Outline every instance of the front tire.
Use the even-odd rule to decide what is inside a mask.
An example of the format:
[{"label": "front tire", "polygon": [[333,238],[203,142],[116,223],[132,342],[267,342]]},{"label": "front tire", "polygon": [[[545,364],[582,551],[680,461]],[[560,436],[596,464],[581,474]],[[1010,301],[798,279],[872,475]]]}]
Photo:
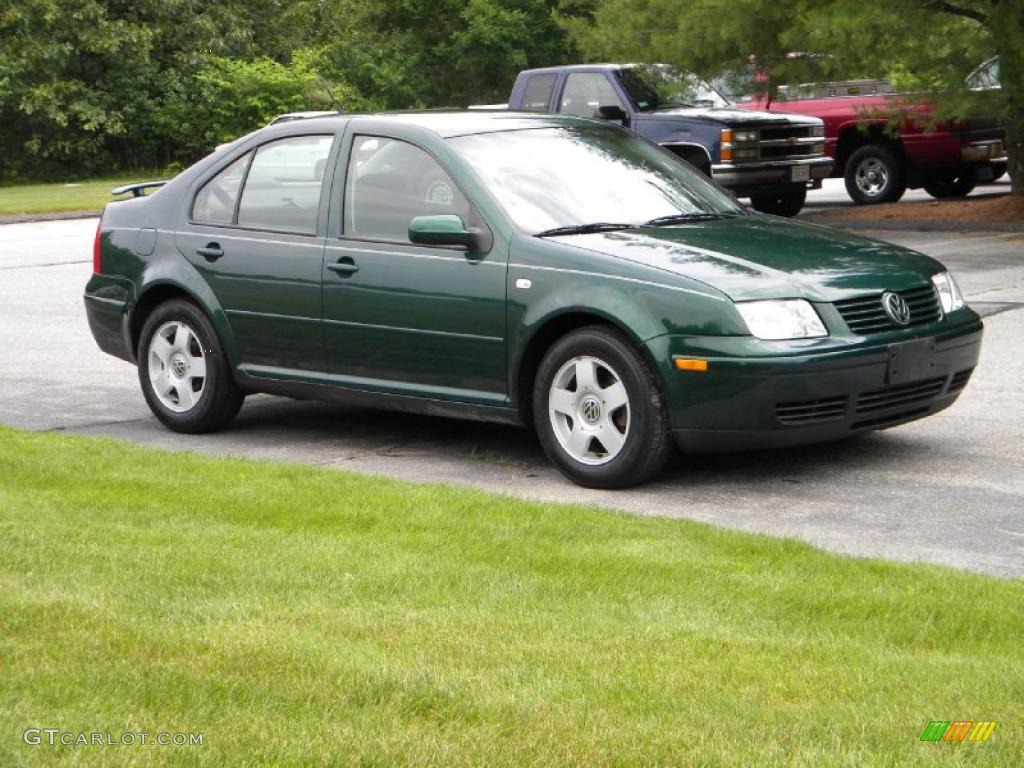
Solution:
[{"label": "front tire", "polygon": [[903,196],[907,187],[905,166],[902,160],[894,149],[884,144],[871,144],[860,148],[853,153],[847,162],[844,174],[846,188],[849,195],[858,205],[875,204],[896,202]]},{"label": "front tire", "polygon": [[784,217],[794,217],[799,213],[805,204],[807,191],[804,187],[794,190],[776,193],[750,195],[751,206],[759,212]]},{"label": "front tire", "polygon": [[204,433],[221,429],[235,417],[245,397],[235,382],[219,339],[211,323],[202,311],[188,300],[175,299],[159,305],[148,317],[141,331],[137,353],[139,379],[146,402],[155,416],[171,430],[183,433]]},{"label": "front tire", "polygon": [[663,467],[671,452],[671,432],[667,412],[657,377],[627,338],[617,331],[601,326],[588,326],[573,332],[558,340],[544,356],[534,381],[533,398],[535,427],[545,452],[560,471],[579,485],[595,488],[619,488],[643,482]]}]

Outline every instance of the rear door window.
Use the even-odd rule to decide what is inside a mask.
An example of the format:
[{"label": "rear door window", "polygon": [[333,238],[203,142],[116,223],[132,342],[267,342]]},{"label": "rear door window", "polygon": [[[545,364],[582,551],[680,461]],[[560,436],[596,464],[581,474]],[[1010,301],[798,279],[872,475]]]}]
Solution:
[{"label": "rear door window", "polygon": [[298,136],[271,142],[258,148],[246,177],[238,209],[237,224],[246,227],[306,234],[315,234],[322,187],[328,158],[334,136]]}]

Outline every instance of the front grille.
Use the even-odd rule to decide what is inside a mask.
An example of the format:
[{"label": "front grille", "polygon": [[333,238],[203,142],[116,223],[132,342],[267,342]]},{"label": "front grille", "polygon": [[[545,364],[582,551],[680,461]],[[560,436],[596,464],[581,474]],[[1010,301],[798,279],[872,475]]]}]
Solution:
[{"label": "front grille", "polygon": [[946,392],[953,393],[962,390],[967,384],[972,374],[974,369],[970,368],[955,373],[951,378]]},{"label": "front grille", "polygon": [[812,125],[786,125],[758,125],[752,129],[745,126],[737,126],[734,130],[738,132],[756,131],[757,140],[737,142],[735,160],[737,164],[775,160],[798,159],[824,155],[825,138],[820,136],[816,137],[812,136]]},{"label": "front grille", "polygon": [[917,412],[930,406],[932,400],[945,390],[946,376],[892,386],[877,390],[860,394],[855,405],[856,416],[868,416],[892,409]]},{"label": "front grille", "polygon": [[859,335],[885,332],[932,323],[940,319],[942,314],[939,298],[933,286],[929,284],[921,287],[897,292],[907,303],[910,309],[910,320],[907,326],[901,326],[892,321],[884,310],[881,299],[883,294],[873,294],[835,302],[834,305],[852,332]]},{"label": "front grille", "polygon": [[760,155],[762,159],[775,159],[797,157],[808,157],[820,155],[820,145],[810,144],[804,144],[793,146],[788,145],[778,146],[762,146],[760,149]]},{"label": "front grille", "polygon": [[776,405],[775,412],[776,419],[781,423],[787,425],[802,426],[832,421],[842,419],[845,415],[847,399],[844,395],[839,397],[825,398],[800,402],[780,403]]},{"label": "front grille", "polygon": [[807,125],[786,125],[782,126],[767,126],[760,128],[760,136],[762,141],[781,140],[789,139],[791,137],[807,137],[811,135],[811,126]]}]

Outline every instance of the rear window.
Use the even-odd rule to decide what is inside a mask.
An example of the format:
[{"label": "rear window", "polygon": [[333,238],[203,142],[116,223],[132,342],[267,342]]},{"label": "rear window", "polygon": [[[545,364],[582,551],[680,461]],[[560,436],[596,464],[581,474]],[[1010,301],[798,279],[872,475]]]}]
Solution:
[{"label": "rear window", "polygon": [[556,74],[543,74],[529,77],[525,87],[522,110],[529,111],[546,112],[554,86],[556,78]]}]

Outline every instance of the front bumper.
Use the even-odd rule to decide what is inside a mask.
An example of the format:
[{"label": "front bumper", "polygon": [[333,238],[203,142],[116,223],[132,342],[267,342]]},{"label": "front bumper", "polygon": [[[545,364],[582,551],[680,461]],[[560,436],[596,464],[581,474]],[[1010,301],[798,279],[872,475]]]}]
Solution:
[{"label": "front bumper", "polygon": [[810,182],[815,182],[830,176],[834,163],[833,159],[825,155],[808,158],[763,162],[717,164],[712,166],[712,178],[723,186],[736,190],[739,195],[765,189],[794,184],[803,186]]},{"label": "front bumper", "polygon": [[[777,356],[763,356],[765,344],[749,337],[687,338],[665,336],[647,343],[656,360],[667,360],[663,374],[675,440],[683,449],[694,452],[770,448],[836,440],[870,430],[886,428],[931,415],[951,405],[963,390],[978,360],[983,329],[980,317],[966,309],[962,320],[954,328],[915,334],[901,334],[890,343],[853,344],[801,355],[798,348]],[[933,346],[922,373],[908,381],[896,378],[890,368],[890,345],[910,340]],[[700,357],[709,360],[707,373],[688,373],[671,368],[673,356]]]}]

